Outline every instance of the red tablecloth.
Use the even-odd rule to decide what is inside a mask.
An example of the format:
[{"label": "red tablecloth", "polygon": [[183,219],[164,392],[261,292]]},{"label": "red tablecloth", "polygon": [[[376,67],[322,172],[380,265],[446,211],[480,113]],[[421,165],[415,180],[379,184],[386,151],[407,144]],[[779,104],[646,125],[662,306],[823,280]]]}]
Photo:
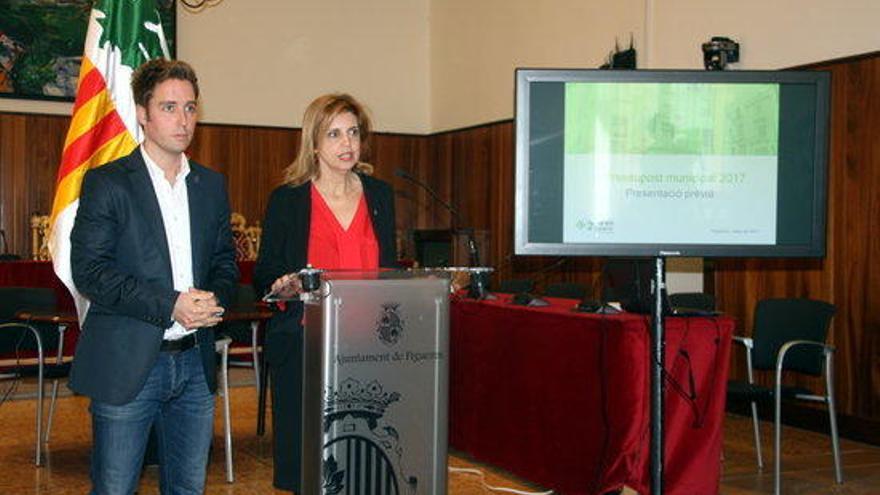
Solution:
[{"label": "red tablecloth", "polygon": [[[454,300],[451,307],[450,380],[450,445],[455,449],[563,494],[602,494],[628,485],[643,494],[649,493],[650,385],[649,362],[650,340],[649,319],[638,315],[598,315],[573,313],[573,302],[555,301],[552,307],[538,308],[515,306],[505,301]],[[668,318],[666,322],[666,416],[664,488],[668,495],[702,495],[718,493],[727,367],[734,321],[728,318]]]},{"label": "red tablecloth", "polygon": [[0,263],[0,287],[44,287],[53,288],[56,294],[59,309],[73,312],[75,310],[73,301],[67,289],[56,276],[53,270],[51,262],[45,261],[9,261]]}]

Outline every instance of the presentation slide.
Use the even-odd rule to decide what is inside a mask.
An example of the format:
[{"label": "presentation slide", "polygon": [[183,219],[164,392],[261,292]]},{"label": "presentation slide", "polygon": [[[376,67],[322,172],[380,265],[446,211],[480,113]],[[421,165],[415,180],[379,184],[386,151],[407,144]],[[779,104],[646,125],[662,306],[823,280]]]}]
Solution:
[{"label": "presentation slide", "polygon": [[779,84],[567,83],[565,89],[563,239],[566,243],[588,242],[593,243],[763,244],[776,243],[779,112]]}]

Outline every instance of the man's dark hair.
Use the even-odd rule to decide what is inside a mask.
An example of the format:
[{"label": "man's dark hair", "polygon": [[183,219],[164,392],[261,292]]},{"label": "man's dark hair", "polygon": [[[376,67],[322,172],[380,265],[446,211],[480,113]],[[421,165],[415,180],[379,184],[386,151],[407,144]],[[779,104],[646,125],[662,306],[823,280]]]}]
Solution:
[{"label": "man's dark hair", "polygon": [[188,81],[192,84],[196,99],[199,95],[198,81],[194,69],[185,62],[177,60],[169,60],[162,58],[157,58],[148,61],[136,69],[132,75],[131,86],[135,103],[146,108],[156,86],[166,80],[173,79]]}]

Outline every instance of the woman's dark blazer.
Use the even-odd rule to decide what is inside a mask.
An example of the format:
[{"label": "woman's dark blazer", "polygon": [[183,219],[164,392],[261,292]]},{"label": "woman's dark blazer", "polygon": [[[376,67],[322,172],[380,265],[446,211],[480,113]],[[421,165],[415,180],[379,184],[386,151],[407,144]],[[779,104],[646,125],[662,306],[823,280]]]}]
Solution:
[{"label": "woman's dark blazer", "polygon": [[[266,360],[272,373],[274,454],[274,483],[277,488],[299,492],[300,480],[301,406],[302,324],[303,303],[287,303],[285,310],[277,312],[269,322],[264,347]],[[257,294],[265,294],[278,277],[304,268],[307,264],[311,211],[311,181],[298,186],[281,185],[271,193],[264,220],[259,255],[254,269],[253,284]],[[379,266],[386,268],[397,268],[394,196],[391,186],[385,182],[366,175],[359,175],[361,181],[374,231],[379,247]]]}]

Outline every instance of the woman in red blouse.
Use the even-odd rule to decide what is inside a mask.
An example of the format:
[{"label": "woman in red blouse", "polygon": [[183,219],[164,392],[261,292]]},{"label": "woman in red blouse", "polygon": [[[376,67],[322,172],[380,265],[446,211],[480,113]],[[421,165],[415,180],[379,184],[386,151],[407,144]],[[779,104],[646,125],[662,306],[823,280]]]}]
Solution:
[{"label": "woman in red blouse", "polygon": [[[258,295],[271,291],[293,297],[300,289],[296,272],[309,264],[316,268],[373,270],[382,267],[396,267],[395,216],[393,191],[388,183],[369,176],[373,167],[360,159],[367,154],[371,123],[362,105],[348,94],[328,94],[318,98],[309,105],[303,118],[300,150],[296,160],[285,171],[285,183],[272,192],[264,220],[260,251],[254,273],[254,285]],[[300,492],[302,396],[302,303],[296,302],[277,312],[270,321],[264,346],[266,359],[271,373],[274,446],[274,484],[278,489]]]}]

